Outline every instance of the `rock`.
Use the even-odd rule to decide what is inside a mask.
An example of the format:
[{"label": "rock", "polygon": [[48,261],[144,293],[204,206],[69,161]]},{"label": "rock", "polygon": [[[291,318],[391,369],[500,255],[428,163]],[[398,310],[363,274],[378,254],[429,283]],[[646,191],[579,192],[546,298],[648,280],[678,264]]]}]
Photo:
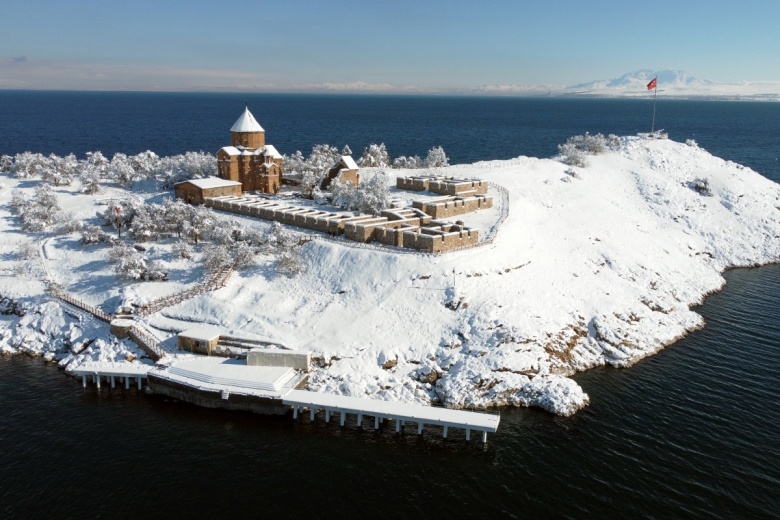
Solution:
[{"label": "rock", "polygon": [[398,357],[396,353],[392,352],[382,351],[378,357],[378,363],[383,369],[388,370],[396,366],[398,362]]}]

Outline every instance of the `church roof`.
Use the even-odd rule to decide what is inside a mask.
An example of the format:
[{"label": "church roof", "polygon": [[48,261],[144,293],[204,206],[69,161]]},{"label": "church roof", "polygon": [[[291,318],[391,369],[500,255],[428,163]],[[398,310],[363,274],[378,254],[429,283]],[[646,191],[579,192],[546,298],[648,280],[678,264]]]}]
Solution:
[{"label": "church roof", "polygon": [[259,124],[249,110],[247,106],[242,114],[230,129],[231,132],[264,132],[264,129]]}]

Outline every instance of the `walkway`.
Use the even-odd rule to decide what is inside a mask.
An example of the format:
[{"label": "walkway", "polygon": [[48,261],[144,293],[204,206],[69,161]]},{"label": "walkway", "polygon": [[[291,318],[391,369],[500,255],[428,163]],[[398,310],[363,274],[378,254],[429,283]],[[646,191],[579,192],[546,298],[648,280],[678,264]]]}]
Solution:
[{"label": "walkway", "polygon": [[395,420],[395,431],[399,432],[405,422],[417,423],[417,433],[421,435],[425,425],[443,426],[443,437],[447,438],[449,428],[457,428],[466,430],[466,439],[470,440],[472,430],[482,432],[483,442],[487,441],[487,434],[496,432],[500,419],[499,415],[425,406],[412,404],[343,396],[298,390],[291,390],[282,399],[283,403],[294,407],[294,418],[297,418],[299,410],[307,407],[310,411],[310,419],[314,420],[316,413],[321,410],[325,410],[325,421],[329,423],[332,413],[340,413],[340,425],[344,426],[348,414],[357,415],[357,425],[362,426],[363,415],[374,416],[374,429],[379,429],[379,424],[385,419]]}]

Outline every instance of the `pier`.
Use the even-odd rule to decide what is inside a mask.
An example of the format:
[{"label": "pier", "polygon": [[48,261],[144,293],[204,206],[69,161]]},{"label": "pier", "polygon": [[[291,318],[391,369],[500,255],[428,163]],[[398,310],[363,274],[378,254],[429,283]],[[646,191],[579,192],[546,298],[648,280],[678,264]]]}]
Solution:
[{"label": "pier", "polygon": [[[340,426],[345,426],[349,415],[355,416],[358,427],[362,427],[365,417],[373,418],[373,426],[376,431],[387,420],[393,421],[395,432],[400,433],[407,423],[416,425],[417,434],[421,435],[426,425],[441,427],[443,438],[447,439],[450,429],[464,430],[467,442],[471,440],[472,432],[481,432],[483,443],[487,442],[487,433],[496,433],[500,420],[500,415],[338,395],[313,392],[300,389],[306,382],[307,370],[295,370],[286,366],[251,366],[244,360],[197,356],[178,360],[168,365],[147,365],[136,363],[88,363],[69,370],[74,376],[81,378],[85,388],[90,378],[100,389],[103,379],[114,388],[123,382],[127,390],[134,381],[140,391],[147,382],[149,391],[208,408],[248,411],[256,413],[286,415],[292,410],[293,419],[297,419],[304,410],[308,410],[311,422],[322,411],[327,424],[337,414]],[[279,351],[279,356],[286,354],[292,359],[283,359],[283,365],[295,361],[300,354],[293,351]],[[258,356],[264,353],[264,349],[255,349]],[[268,362],[280,362],[271,358]]]},{"label": "pier", "polygon": [[147,378],[148,372],[154,367],[150,365],[124,363],[115,367],[103,363],[99,364],[85,364],[69,370],[73,375],[82,379],[83,386],[86,387],[90,378],[96,385],[99,390],[101,387],[101,380],[105,379],[110,384],[111,388],[115,388],[117,383],[124,383],[126,389],[130,388],[131,384],[134,380],[138,390],[143,389],[143,383]]},{"label": "pier", "polygon": [[374,429],[378,429],[380,424],[387,419],[393,420],[395,424],[395,431],[399,433],[406,422],[417,424],[417,434],[422,434],[425,425],[434,425],[443,427],[443,437],[447,439],[449,428],[465,429],[467,441],[471,439],[471,431],[481,432],[483,442],[487,442],[487,433],[496,433],[500,419],[499,415],[425,406],[412,404],[343,396],[298,390],[292,390],[282,397],[283,404],[293,406],[293,418],[297,418],[300,411],[308,407],[312,422],[319,411],[325,411],[325,421],[330,422],[332,415],[338,412],[341,426],[345,425],[348,414],[356,415],[358,426],[362,426],[364,416],[374,417]]}]

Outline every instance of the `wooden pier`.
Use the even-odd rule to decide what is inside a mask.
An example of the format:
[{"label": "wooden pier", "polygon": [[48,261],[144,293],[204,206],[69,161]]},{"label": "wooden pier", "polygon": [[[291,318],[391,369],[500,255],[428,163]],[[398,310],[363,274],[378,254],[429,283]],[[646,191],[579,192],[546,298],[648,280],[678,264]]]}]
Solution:
[{"label": "wooden pier", "polygon": [[333,413],[339,413],[341,426],[345,426],[346,418],[349,414],[356,415],[358,427],[362,425],[364,415],[374,417],[374,429],[378,429],[380,424],[387,418],[395,421],[395,431],[399,432],[406,422],[417,423],[417,433],[422,434],[425,425],[435,425],[443,427],[443,437],[447,438],[449,428],[463,429],[466,433],[466,439],[470,440],[472,431],[482,432],[482,441],[487,442],[487,434],[496,432],[500,419],[499,415],[425,406],[419,405],[311,392],[302,390],[292,390],[282,397],[283,404],[293,406],[293,417],[297,418],[300,410],[309,408],[310,420],[314,420],[316,414],[320,411],[325,411],[325,421],[329,423]]}]

